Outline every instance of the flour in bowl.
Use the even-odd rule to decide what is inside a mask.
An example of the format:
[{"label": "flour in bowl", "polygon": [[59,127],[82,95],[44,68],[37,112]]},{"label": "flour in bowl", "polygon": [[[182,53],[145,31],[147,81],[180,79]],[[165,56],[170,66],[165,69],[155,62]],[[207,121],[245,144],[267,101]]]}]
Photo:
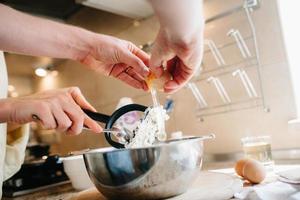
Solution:
[{"label": "flour in bowl", "polygon": [[125,146],[127,148],[144,147],[153,145],[156,141],[162,141],[166,140],[165,123],[165,121],[169,119],[169,117],[166,112],[166,110],[161,106],[158,106],[154,107],[149,107],[145,112],[144,118],[141,121],[137,127],[133,130],[134,136],[131,140],[126,143]]}]

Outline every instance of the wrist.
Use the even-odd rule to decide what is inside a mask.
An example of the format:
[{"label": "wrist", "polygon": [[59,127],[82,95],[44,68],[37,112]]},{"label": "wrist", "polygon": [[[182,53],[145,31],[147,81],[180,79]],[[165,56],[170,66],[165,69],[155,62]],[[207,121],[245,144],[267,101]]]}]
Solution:
[{"label": "wrist", "polygon": [[87,51],[81,55],[77,61],[86,64],[88,63],[85,63],[85,59],[89,57],[93,57],[95,59],[102,59],[99,57],[103,55],[101,54],[106,54],[106,52],[108,52],[117,48],[118,48],[119,41],[120,40],[111,36],[101,34],[90,32],[89,39],[86,41]]},{"label": "wrist", "polygon": [[0,102],[0,123],[5,123],[10,121],[11,106],[8,99],[1,99]]},{"label": "wrist", "polygon": [[175,32],[172,30],[167,30],[169,29],[163,30],[162,31],[162,32],[165,36],[167,41],[169,41],[172,46],[170,47],[179,50],[189,50],[199,45],[199,42],[202,42],[203,34],[203,27],[198,27],[198,29],[194,30],[190,30],[190,32],[186,32],[184,33],[180,31]]},{"label": "wrist", "polygon": [[[175,40],[179,40],[184,37],[191,38],[201,31],[203,32],[205,22],[203,14],[202,4],[202,0],[190,0],[187,2],[181,3],[183,2],[179,0],[175,1],[171,0],[166,0],[162,1],[156,1],[160,3],[155,3],[154,9],[157,14],[161,29],[168,33],[169,38]],[[159,5],[164,2],[167,4],[173,3],[173,8],[167,9],[167,11],[163,5]]]},{"label": "wrist", "polygon": [[69,59],[75,60],[80,62],[90,54],[93,52],[95,37],[95,33],[89,31],[81,28],[74,27],[73,34],[76,37],[72,37],[73,39],[68,44],[71,50],[71,54],[70,52],[71,58]]}]

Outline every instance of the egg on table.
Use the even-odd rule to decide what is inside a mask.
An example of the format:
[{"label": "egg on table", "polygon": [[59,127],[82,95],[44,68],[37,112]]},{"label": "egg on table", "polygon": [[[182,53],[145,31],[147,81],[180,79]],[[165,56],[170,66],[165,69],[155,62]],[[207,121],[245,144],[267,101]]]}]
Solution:
[{"label": "egg on table", "polygon": [[240,159],[240,160],[236,162],[235,166],[235,170],[238,175],[242,177],[243,177],[243,170],[245,163],[249,160],[245,158],[244,159]]},{"label": "egg on table", "polygon": [[235,170],[237,174],[252,183],[259,183],[263,181],[265,179],[266,175],[266,171],[264,166],[259,162],[253,159],[246,158],[238,161],[235,166]]}]

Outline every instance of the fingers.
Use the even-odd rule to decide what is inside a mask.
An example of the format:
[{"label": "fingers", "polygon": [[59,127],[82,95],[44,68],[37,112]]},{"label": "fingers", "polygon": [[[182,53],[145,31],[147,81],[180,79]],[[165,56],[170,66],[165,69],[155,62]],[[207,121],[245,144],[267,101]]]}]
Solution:
[{"label": "fingers", "polygon": [[100,133],[102,130],[101,126],[95,121],[91,119],[82,111],[81,107],[89,110],[96,111],[86,100],[78,88],[74,87],[58,90],[54,90],[46,91],[25,97],[12,102],[15,109],[13,121],[20,123],[25,123],[29,122],[34,121],[41,124],[44,129],[54,129],[61,132],[65,132],[66,131],[70,134],[79,134],[82,130],[84,125],[93,131],[93,132]]},{"label": "fingers", "polygon": [[147,67],[143,61],[138,57],[134,54],[129,51],[123,51],[120,56],[120,61],[125,64],[132,67],[135,71],[135,72],[143,77],[147,77],[149,73],[149,71]]},{"label": "fingers", "polygon": [[57,123],[54,117],[50,108],[49,107],[48,103],[44,102],[39,102],[35,107],[34,109],[38,110],[36,112],[32,114],[32,116],[36,116],[38,118],[33,118],[33,120],[41,124],[43,128],[47,130],[56,129],[57,125]]},{"label": "fingers", "polygon": [[114,77],[117,78],[119,74],[123,73],[128,67],[128,65],[124,64],[115,64],[112,69],[109,75]]},{"label": "fingers", "polygon": [[[130,42],[120,40],[117,45],[109,50],[107,50],[108,54],[101,55],[98,57],[94,57],[91,55],[87,55],[81,62],[96,71],[106,75],[111,75],[117,77],[130,66],[133,69],[132,72],[127,74],[132,77],[127,79],[126,79],[124,75],[120,76],[124,79],[121,80],[139,89],[143,88],[144,90],[148,89],[144,79],[149,75],[148,63],[149,65],[149,55],[140,49]],[[85,107],[87,102],[81,102]],[[120,45],[120,41],[121,41],[122,46]],[[138,81],[141,84],[137,84]],[[131,80],[135,79],[136,81]]]},{"label": "fingers", "polygon": [[166,83],[164,88],[164,92],[170,94],[171,94],[177,91],[181,88],[180,85],[181,84],[179,84],[175,81],[171,80],[167,82]]},{"label": "fingers", "polygon": [[95,133],[101,133],[103,130],[101,126],[96,122],[86,115],[85,114],[84,121],[84,125],[89,128],[89,129]]},{"label": "fingers", "polygon": [[174,58],[172,62],[168,63],[169,64],[173,64],[168,66],[168,70],[172,76],[173,78],[173,79],[166,82],[164,87],[164,91],[167,93],[173,93],[177,91],[181,88],[191,79],[193,74],[193,70],[186,66],[178,57]]},{"label": "fingers", "polygon": [[142,60],[146,66],[149,66],[149,62],[150,56],[145,52],[139,48],[134,45],[132,45],[133,48],[132,53]]},{"label": "fingers", "polygon": [[91,119],[84,113],[79,105],[74,98],[71,97],[70,96],[68,101],[63,103],[63,107],[62,105],[64,111],[72,122],[72,123],[67,132],[70,134],[77,134],[81,133],[84,125],[86,126],[94,132],[96,133],[100,133],[102,130],[101,126],[95,121]]},{"label": "fingers", "polygon": [[60,132],[65,132],[71,127],[72,123],[72,122],[67,115],[63,110],[62,108],[57,105],[58,106],[53,107],[52,110],[53,115],[55,118],[57,125],[56,130]]},{"label": "fingers", "polygon": [[164,62],[169,60],[173,58],[176,55],[173,53],[169,51],[171,50],[163,47],[162,46],[163,44],[156,42],[155,41],[153,48],[151,52],[150,62],[149,64],[151,71],[157,76],[155,77],[160,77],[163,73],[163,68],[162,66]]},{"label": "fingers", "polygon": [[140,76],[137,75],[135,71],[131,68],[130,67],[126,69],[125,72],[126,73],[134,79],[141,83],[142,89],[146,91],[148,91],[148,86],[146,82],[144,81],[146,80],[141,79]]},{"label": "fingers", "polygon": [[160,77],[163,73],[163,66],[162,68],[163,61],[163,57],[161,55],[162,51],[158,44],[156,43],[155,43],[152,50],[151,54],[150,61],[149,65],[151,70],[156,76],[156,77]]},{"label": "fingers", "polygon": [[[112,70],[110,75],[114,76],[114,77],[119,79],[123,81],[133,87],[139,89],[143,88],[146,92],[148,89],[146,82],[145,84],[144,78],[140,77],[134,70],[134,69],[130,67],[125,64],[117,64],[119,65],[115,65]],[[120,74],[125,73],[125,75],[122,75]],[[127,73],[127,77],[126,75]]]},{"label": "fingers", "polygon": [[131,86],[137,89],[141,89],[142,88],[144,89],[145,86],[140,82],[135,79],[128,74],[124,72],[120,73],[117,77],[119,79]]},{"label": "fingers", "polygon": [[176,91],[182,87],[190,80],[193,74],[202,61],[203,47],[202,43],[203,35],[203,29],[201,28],[191,35],[180,36],[178,37],[174,37],[170,35],[168,31],[161,29],[160,30],[157,36],[151,53],[152,53],[150,60],[150,69],[154,72],[156,76],[160,77],[162,74],[162,69],[161,65],[167,60],[167,68],[170,73],[173,77],[173,79],[168,81],[165,85],[165,92],[171,93]]},{"label": "fingers", "polygon": [[68,134],[72,135],[76,135],[81,133],[84,125],[84,114],[79,111],[79,109],[75,109],[71,107],[67,107],[69,108],[64,108],[66,113],[72,122],[72,124],[69,128],[67,132]]},{"label": "fingers", "polygon": [[69,89],[70,91],[70,93],[75,102],[82,108],[90,110],[96,112],[96,110],[85,98],[82,94],[80,89],[77,87],[73,87]]},{"label": "fingers", "polygon": [[61,130],[66,131],[67,129],[67,133],[72,134],[72,135],[81,133],[84,125],[94,132],[99,134],[102,130],[101,126],[95,121],[89,118],[82,110],[82,108],[87,109],[92,111],[96,111],[96,109],[92,106],[90,104],[85,98],[78,87],[73,87],[71,88],[67,88],[67,93],[64,97],[60,99],[60,103],[61,109],[58,111],[54,111],[55,113],[55,117],[58,124],[58,129]]},{"label": "fingers", "polygon": [[171,74],[173,79],[165,83],[164,90],[166,93],[173,93],[177,91],[185,85],[192,77],[196,70],[196,67],[189,67],[192,65],[187,65],[182,59],[176,56],[177,57],[175,57],[167,62],[167,69],[170,74]]}]

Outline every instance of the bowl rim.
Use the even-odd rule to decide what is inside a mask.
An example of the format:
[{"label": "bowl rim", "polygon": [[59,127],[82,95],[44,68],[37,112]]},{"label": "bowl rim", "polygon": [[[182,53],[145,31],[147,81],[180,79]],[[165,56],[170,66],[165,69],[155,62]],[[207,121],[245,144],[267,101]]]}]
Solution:
[{"label": "bowl rim", "polygon": [[105,147],[101,148],[91,149],[83,153],[83,155],[91,154],[96,153],[106,153],[115,152],[126,151],[143,150],[150,149],[159,148],[167,146],[172,146],[180,143],[191,142],[200,141],[198,142],[202,142],[207,138],[200,136],[188,136],[190,137],[185,137],[176,139],[172,139],[149,146],[145,147],[141,147],[127,148],[119,149],[112,147]]}]

